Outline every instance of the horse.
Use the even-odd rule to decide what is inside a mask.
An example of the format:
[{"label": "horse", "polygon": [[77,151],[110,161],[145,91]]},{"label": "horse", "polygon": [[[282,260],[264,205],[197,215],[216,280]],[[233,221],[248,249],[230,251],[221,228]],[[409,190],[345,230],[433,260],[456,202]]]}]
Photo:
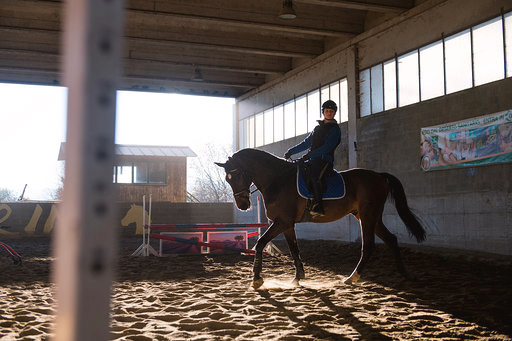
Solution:
[{"label": "horse", "polygon": [[265,283],[261,277],[263,250],[269,242],[282,233],[286,239],[295,267],[295,277],[293,282],[298,285],[300,280],[305,279],[305,273],[296,238],[295,223],[302,222],[324,223],[335,221],[349,214],[355,216],[360,224],[362,238],[361,257],[351,275],[344,280],[344,284],[353,284],[358,281],[375,247],[375,234],[392,250],[400,274],[408,279],[413,279],[407,272],[401,257],[396,236],[389,231],[382,221],[384,206],[388,196],[392,197],[397,212],[410,234],[414,236],[419,243],[425,240],[426,232],[416,216],[409,209],[404,189],[400,181],[394,176],[388,173],[380,173],[367,169],[357,168],[339,172],[344,179],[346,192],[342,199],[324,200],[325,216],[312,216],[307,214],[307,200],[297,193],[297,166],[295,162],[288,161],[261,150],[246,148],[235,153],[224,163],[214,162],[220,167],[224,168],[226,174],[225,178],[232,190],[236,205],[241,210],[247,210],[251,207],[250,194],[250,187],[253,183],[263,196],[267,218],[272,223],[256,243],[252,286],[256,289]]}]

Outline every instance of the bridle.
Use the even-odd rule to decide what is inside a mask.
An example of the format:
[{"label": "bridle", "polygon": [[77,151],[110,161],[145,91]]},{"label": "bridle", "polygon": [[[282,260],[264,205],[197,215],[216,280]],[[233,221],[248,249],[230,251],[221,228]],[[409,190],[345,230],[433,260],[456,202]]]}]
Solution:
[{"label": "bridle", "polygon": [[[249,188],[245,189],[242,190],[233,194],[234,198],[239,197],[245,194],[247,194],[248,197],[255,192],[258,191],[258,188],[257,188],[252,191],[250,190],[250,186]],[[245,179],[246,174],[245,171],[236,168],[232,170],[231,169],[228,173],[228,176],[232,176],[232,173],[240,172],[241,176]]]}]

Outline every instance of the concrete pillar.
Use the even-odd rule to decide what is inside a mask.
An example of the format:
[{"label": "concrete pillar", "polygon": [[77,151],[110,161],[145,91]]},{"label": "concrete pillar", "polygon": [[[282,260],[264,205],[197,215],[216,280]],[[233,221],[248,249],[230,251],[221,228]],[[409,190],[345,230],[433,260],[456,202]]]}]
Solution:
[{"label": "concrete pillar", "polygon": [[358,113],[358,98],[359,88],[358,84],[359,76],[358,59],[357,55],[358,51],[356,45],[353,45],[346,50],[347,56],[347,75],[348,97],[348,142],[349,168],[353,168],[357,167],[357,152],[355,147],[357,144],[357,120],[359,116]]},{"label": "concrete pillar", "polygon": [[[357,120],[359,116],[358,98],[359,96],[359,78],[358,55],[358,50],[357,45],[353,45],[346,50],[347,56],[347,76],[348,98],[348,142],[347,146],[348,150],[348,161],[349,169],[358,167],[357,152],[356,148],[357,144]],[[349,215],[349,240],[354,241],[358,238],[360,238],[360,225],[358,220],[353,215]]]},{"label": "concrete pillar", "polygon": [[114,143],[116,94],[120,68],[123,0],[69,0],[65,2],[64,42],[64,83],[68,88],[68,102],[66,160],[63,202],[59,209],[58,224],[56,228],[56,241],[54,278],[57,288],[57,310],[55,336],[57,340],[109,340],[109,323],[110,299],[113,274],[116,263],[117,246],[116,233],[118,225],[115,189],[112,182],[112,170],[114,158]]}]

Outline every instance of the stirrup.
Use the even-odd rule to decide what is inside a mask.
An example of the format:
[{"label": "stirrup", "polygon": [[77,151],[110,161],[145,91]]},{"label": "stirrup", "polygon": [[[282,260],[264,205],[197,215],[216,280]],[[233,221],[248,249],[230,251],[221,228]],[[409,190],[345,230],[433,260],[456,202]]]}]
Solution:
[{"label": "stirrup", "polygon": [[313,204],[312,208],[310,210],[310,214],[312,217],[321,216],[325,216],[325,213],[321,204],[319,203],[315,203],[317,204]]}]

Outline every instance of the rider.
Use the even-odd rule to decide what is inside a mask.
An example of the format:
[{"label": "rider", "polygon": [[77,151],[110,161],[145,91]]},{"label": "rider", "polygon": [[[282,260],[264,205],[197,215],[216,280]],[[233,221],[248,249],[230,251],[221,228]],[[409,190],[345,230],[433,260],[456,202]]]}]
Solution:
[{"label": "rider", "polygon": [[341,131],[334,117],[337,111],[337,106],[335,102],[331,100],[327,100],[321,107],[324,120],[317,120],[318,124],[310,134],[300,143],[289,149],[284,155],[285,159],[289,159],[291,155],[310,149],[303,159],[309,159],[311,167],[311,180],[313,192],[313,204],[310,212],[312,216],[325,215],[322,203],[322,178],[326,171],[333,169],[334,155],[335,148],[339,145],[341,138]]}]

